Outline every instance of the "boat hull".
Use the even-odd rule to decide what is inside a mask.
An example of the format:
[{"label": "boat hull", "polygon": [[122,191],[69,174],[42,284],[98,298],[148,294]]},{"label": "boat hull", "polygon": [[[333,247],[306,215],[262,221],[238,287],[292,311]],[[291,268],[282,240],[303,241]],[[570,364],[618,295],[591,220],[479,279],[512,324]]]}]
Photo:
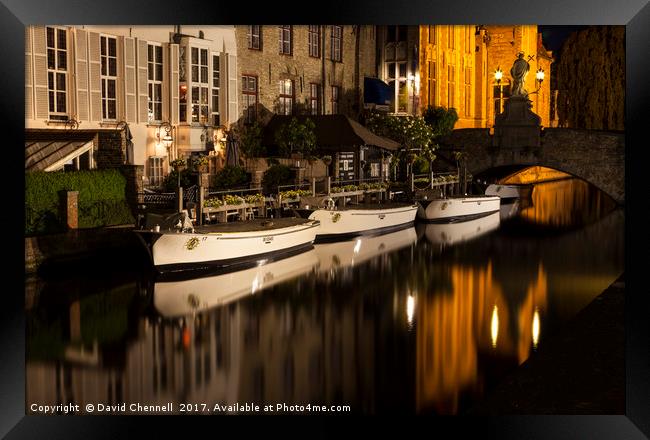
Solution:
[{"label": "boat hull", "polygon": [[508,199],[525,198],[530,196],[532,192],[532,185],[511,185],[491,184],[486,188],[485,193],[486,196],[497,196],[503,199]]},{"label": "boat hull", "polygon": [[311,221],[303,224],[275,229],[243,232],[219,233],[160,233],[148,231],[136,231],[149,250],[153,265],[161,273],[189,270],[206,269],[216,267],[230,267],[240,265],[269,256],[286,253],[293,253],[309,249],[313,245],[318,227],[318,222]]},{"label": "boat hull", "polygon": [[421,201],[418,211],[418,217],[422,220],[429,222],[444,222],[465,221],[485,216],[500,211],[500,198],[487,196],[468,196],[468,197],[437,199],[430,201]]},{"label": "boat hull", "polygon": [[374,209],[316,210],[308,218],[320,221],[320,225],[318,229],[315,242],[319,243],[350,239],[362,235],[369,235],[382,234],[406,228],[412,225],[415,220],[418,208],[416,205],[398,207]]}]

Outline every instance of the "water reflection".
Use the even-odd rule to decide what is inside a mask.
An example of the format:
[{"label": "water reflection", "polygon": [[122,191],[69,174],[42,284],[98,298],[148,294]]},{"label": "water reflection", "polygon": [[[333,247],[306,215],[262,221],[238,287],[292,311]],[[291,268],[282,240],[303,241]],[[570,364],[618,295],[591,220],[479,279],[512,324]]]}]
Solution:
[{"label": "water reflection", "polygon": [[[528,357],[555,331],[619,275],[623,267],[623,214],[617,210],[594,224],[556,236],[509,234],[510,222],[499,222],[500,217],[477,219],[485,222],[450,225],[443,233],[418,226],[389,234],[315,246],[306,253],[239,272],[173,283],[152,280],[139,274],[109,273],[56,283],[48,280],[30,300],[27,312],[27,404],[140,402],[150,404],[201,402],[232,404],[236,402],[348,404],[358,413],[462,413]],[[559,196],[555,199],[584,203],[592,198]]]},{"label": "water reflection", "polygon": [[418,227],[424,229],[424,234],[429,241],[433,244],[441,245],[441,247],[448,246],[461,242],[465,242],[481,236],[497,229],[500,223],[500,213],[496,212],[495,213],[475,219],[456,223],[439,223],[419,224]]}]

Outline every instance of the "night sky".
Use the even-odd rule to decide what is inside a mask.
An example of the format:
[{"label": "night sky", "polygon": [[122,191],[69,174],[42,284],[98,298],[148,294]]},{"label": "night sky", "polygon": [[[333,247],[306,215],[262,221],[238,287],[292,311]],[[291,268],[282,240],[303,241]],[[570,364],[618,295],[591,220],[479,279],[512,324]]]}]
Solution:
[{"label": "night sky", "polygon": [[538,31],[542,33],[542,37],[544,46],[547,50],[552,50],[554,58],[559,57],[559,51],[561,48],[563,43],[572,32],[584,29],[588,27],[584,25],[580,26],[576,25],[575,26],[559,25],[538,25]]}]

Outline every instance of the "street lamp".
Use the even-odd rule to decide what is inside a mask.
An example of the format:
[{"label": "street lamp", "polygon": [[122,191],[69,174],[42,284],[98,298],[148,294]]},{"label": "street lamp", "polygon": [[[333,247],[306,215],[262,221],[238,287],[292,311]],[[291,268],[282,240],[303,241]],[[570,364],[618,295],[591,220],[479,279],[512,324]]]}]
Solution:
[{"label": "street lamp", "polygon": [[[169,150],[173,143],[173,138],[171,134],[173,127],[169,122],[165,121],[166,122],[162,122],[158,128],[156,135],[157,143],[161,144]],[[165,135],[162,135],[164,129]]]}]

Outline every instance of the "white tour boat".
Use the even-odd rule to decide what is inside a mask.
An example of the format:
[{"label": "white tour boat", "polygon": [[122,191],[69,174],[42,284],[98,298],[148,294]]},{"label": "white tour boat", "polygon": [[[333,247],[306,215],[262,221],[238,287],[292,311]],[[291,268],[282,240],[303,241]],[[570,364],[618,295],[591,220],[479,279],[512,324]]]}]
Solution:
[{"label": "white tour boat", "polygon": [[296,210],[302,216],[321,223],[316,234],[316,243],[330,241],[344,240],[361,235],[374,234],[381,234],[405,228],[413,224],[417,214],[418,204],[388,202],[351,205],[341,208],[336,208],[330,198],[327,208],[311,210],[305,209]]},{"label": "white tour boat", "polygon": [[499,211],[500,207],[500,198],[497,196],[477,196],[454,196],[441,199],[425,200],[419,200],[418,218],[428,222],[443,222],[464,221],[488,215]]},{"label": "white tour boat", "polygon": [[476,238],[497,229],[500,224],[500,213],[496,212],[483,217],[467,221],[455,223],[432,223],[421,226],[424,228],[424,234],[430,243],[447,246],[466,241]]},{"label": "white tour boat", "polygon": [[[319,225],[319,221],[297,218],[259,219],[247,221],[195,227],[187,220],[186,214],[182,213],[166,219],[161,219],[156,226],[135,231],[148,251],[153,265],[160,273],[194,269],[207,269],[214,266],[235,268],[252,260],[256,260],[278,254],[294,252],[310,248],[313,244]],[[147,219],[148,227],[154,222]]]},{"label": "white tour boat", "polygon": [[525,198],[529,197],[532,193],[533,185],[523,184],[490,184],[485,191],[485,195],[490,196],[498,196],[502,199],[506,199]]},{"label": "white tour boat", "polygon": [[247,269],[198,278],[175,281],[156,282],[153,289],[153,299],[154,307],[160,315],[166,318],[173,318],[200,312],[230,303],[257,293],[280,283],[310,272],[316,268],[319,262],[314,248],[292,256],[273,261],[264,259],[257,261],[255,265]]}]

